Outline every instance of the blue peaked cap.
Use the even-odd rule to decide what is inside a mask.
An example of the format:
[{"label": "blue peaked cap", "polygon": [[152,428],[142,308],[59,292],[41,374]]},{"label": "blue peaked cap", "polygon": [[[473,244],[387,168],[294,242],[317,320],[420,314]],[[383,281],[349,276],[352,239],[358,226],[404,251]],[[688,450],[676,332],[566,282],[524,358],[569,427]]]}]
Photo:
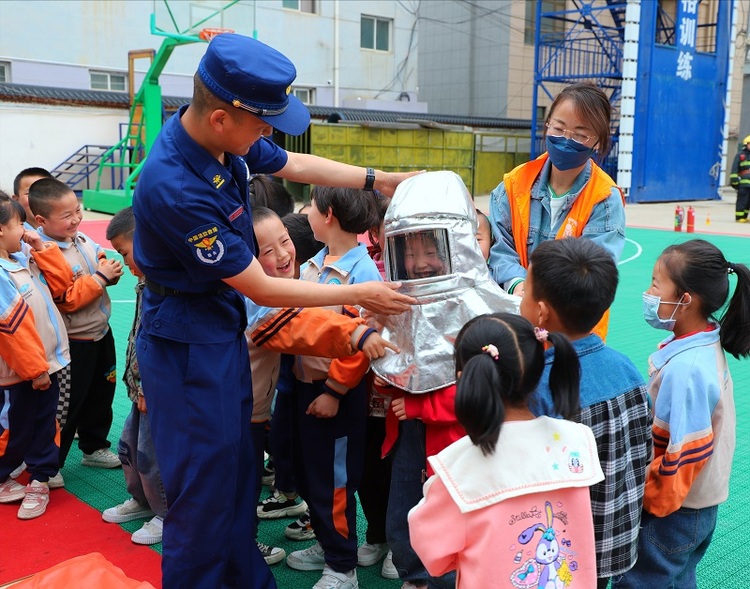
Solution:
[{"label": "blue peaked cap", "polygon": [[310,114],[304,104],[291,94],[291,86],[296,76],[296,69],[290,60],[280,52],[259,41],[239,34],[223,33],[212,39],[198,67],[198,74],[209,91],[221,100],[235,107],[244,109],[280,131],[290,135],[299,135],[305,132],[310,123]]}]

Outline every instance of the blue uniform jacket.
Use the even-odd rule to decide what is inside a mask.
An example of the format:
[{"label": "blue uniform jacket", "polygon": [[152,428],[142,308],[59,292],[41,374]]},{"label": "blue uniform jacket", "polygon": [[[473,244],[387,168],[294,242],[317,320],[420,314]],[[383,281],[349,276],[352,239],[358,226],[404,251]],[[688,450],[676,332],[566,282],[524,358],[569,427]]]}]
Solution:
[{"label": "blue uniform jacket", "polygon": [[145,334],[183,342],[219,343],[232,340],[245,329],[246,321],[244,298],[234,289],[218,292],[225,287],[222,279],[238,275],[252,262],[256,249],[248,192],[249,164],[253,172],[273,173],[283,168],[287,160],[286,152],[266,138],[256,141],[245,158],[227,154],[227,166],[223,165],[190,137],[182,126],[180,118],[187,107],[183,107],[165,125],[153,146],[138,182],[133,199],[136,227],[134,238],[134,255],[136,262],[148,279],[169,288],[190,293],[207,293],[201,297],[161,296],[146,288],[143,296],[142,329]]}]

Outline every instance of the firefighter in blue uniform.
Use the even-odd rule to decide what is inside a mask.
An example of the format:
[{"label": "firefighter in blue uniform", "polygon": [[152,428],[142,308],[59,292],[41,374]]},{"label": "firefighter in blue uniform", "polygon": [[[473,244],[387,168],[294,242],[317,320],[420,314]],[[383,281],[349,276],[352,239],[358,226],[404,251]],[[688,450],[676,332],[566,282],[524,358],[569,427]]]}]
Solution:
[{"label": "firefighter in blue uniform", "polygon": [[244,336],[245,320],[243,293],[260,305],[275,307],[354,304],[390,314],[403,311],[414,300],[396,292],[393,286],[374,282],[348,286],[321,285],[267,277],[257,262],[248,195],[249,172],[271,174],[301,182],[377,189],[389,195],[407,174],[387,173],[342,164],[309,155],[287,153],[268,139],[274,127],[288,134],[303,134],[309,123],[309,111],[289,92],[297,71],[284,55],[257,41],[237,34],[221,34],[211,41],[194,78],[193,100],[166,123],[150,152],[138,182],[133,201],[136,223],[133,254],[146,279],[137,354],[168,506],[163,528],[163,588],[276,587],[273,578],[254,541],[255,510],[250,432],[252,395],[249,360]]},{"label": "firefighter in blue uniform", "polygon": [[742,148],[737,154],[734,160],[730,177],[730,184],[737,192],[735,220],[741,223],[747,223],[750,210],[750,134],[744,138]]}]

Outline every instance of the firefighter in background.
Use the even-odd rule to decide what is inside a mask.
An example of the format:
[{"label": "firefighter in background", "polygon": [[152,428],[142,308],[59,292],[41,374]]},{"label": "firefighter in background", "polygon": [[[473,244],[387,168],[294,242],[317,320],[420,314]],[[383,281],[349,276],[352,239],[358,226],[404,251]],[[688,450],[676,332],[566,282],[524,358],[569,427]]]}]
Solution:
[{"label": "firefighter in background", "polygon": [[744,148],[738,152],[734,160],[730,177],[730,185],[737,190],[737,194],[735,218],[736,222],[747,223],[750,210],[750,134],[743,139]]}]

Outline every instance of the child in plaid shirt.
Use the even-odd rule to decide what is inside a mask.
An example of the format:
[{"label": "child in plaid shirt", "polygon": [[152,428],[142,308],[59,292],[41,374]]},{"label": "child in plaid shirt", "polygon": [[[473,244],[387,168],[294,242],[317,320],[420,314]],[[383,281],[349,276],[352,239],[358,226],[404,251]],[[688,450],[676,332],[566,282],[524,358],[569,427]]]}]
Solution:
[{"label": "child in plaid shirt", "polygon": [[118,446],[118,453],[123,469],[130,498],[121,504],[105,510],[102,515],[104,522],[121,523],[137,519],[152,518],[132,534],[131,539],[135,544],[150,545],[162,542],[163,519],[167,511],[166,500],[151,435],[150,425],[135,352],[135,338],[140,325],[141,299],[145,283],[141,272],[133,260],[133,237],[135,222],[131,206],[116,213],[107,227],[106,237],[123,257],[125,264],[138,279],[135,289],[136,295],[136,309],[128,341],[123,379],[132,405],[125,422]]},{"label": "child in plaid shirt", "polygon": [[[644,492],[646,470],[651,452],[652,438],[646,386],[637,369],[628,358],[606,346],[592,330],[613,302],[618,282],[618,271],[611,255],[589,239],[563,239],[543,243],[531,254],[529,271],[521,304],[521,314],[538,327],[565,334],[571,341],[579,357],[581,368],[580,393],[580,413],[572,419],[588,426],[593,430],[605,480],[591,487],[591,498],[597,555],[598,589],[606,588],[610,577],[621,575],[634,566],[637,556],[638,536]],[[545,372],[529,404],[533,414],[559,417],[554,409],[549,382],[554,350],[547,350]]]}]

